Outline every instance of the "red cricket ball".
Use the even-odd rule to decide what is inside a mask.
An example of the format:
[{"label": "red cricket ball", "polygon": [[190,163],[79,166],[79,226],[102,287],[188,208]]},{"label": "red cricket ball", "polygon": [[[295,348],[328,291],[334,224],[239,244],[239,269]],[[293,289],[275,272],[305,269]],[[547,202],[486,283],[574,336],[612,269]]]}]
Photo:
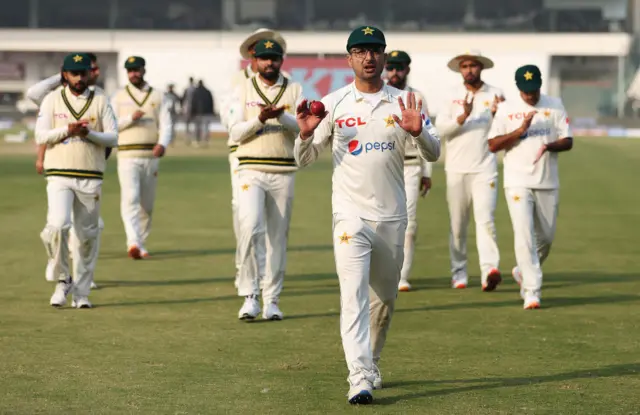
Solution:
[{"label": "red cricket ball", "polygon": [[312,101],[310,104],[309,108],[311,113],[316,116],[320,117],[320,116],[324,115],[325,111],[325,109],[324,104],[320,101]]}]

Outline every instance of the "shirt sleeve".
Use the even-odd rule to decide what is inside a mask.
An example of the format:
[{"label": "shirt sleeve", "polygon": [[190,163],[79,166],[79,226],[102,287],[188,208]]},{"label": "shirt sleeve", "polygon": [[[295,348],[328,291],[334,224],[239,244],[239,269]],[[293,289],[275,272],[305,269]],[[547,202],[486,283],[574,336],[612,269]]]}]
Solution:
[{"label": "shirt sleeve", "polygon": [[164,147],[168,147],[171,142],[173,138],[173,120],[170,109],[172,105],[170,101],[164,101],[161,105],[159,113],[159,138],[158,143]]},{"label": "shirt sleeve", "polygon": [[420,158],[421,165],[422,169],[422,177],[425,177],[430,178],[432,175],[432,163],[422,158]]},{"label": "shirt sleeve", "polygon": [[446,101],[442,110],[437,115],[437,122],[436,120],[437,127],[441,134],[448,140],[455,138],[457,134],[462,127],[463,126],[458,123],[457,118],[460,114],[454,114],[453,107],[450,101]]},{"label": "shirt sleeve", "polygon": [[561,103],[559,108],[556,112],[557,116],[556,123],[557,135],[558,139],[570,137],[574,137],[570,125],[570,120],[568,115],[563,105]]},{"label": "shirt sleeve", "polygon": [[438,133],[429,117],[423,114],[424,119],[421,134],[416,137],[409,135],[409,139],[412,139],[420,155],[424,160],[432,162],[437,161],[440,155],[440,141]]},{"label": "shirt sleeve", "polygon": [[37,105],[41,105],[42,102],[48,93],[52,91],[61,85],[61,74],[56,74],[37,83],[32,86],[26,91],[25,96]]},{"label": "shirt sleeve", "polygon": [[333,134],[333,113],[332,106],[329,102],[329,100],[326,96],[322,101],[328,112],[327,116],[322,120],[314,132],[313,136],[305,140],[298,136],[295,141],[294,148],[294,156],[296,163],[299,167],[304,167],[309,165],[316,161],[323,149],[330,145]]},{"label": "shirt sleeve", "polygon": [[68,127],[53,128],[53,95],[49,94],[42,100],[39,111],[35,127],[35,139],[37,144],[51,145],[63,140],[68,137]]},{"label": "shirt sleeve", "polygon": [[256,134],[264,125],[257,116],[249,120],[244,121],[244,102],[242,102],[242,87],[239,87],[235,90],[229,106],[228,118],[229,128],[228,126],[230,142],[231,141],[238,144]]},{"label": "shirt sleeve", "polygon": [[118,126],[113,109],[108,100],[106,100],[101,114],[100,115],[104,131],[100,132],[89,129],[89,133],[86,138],[99,145],[107,147],[112,147],[117,146],[118,134]]},{"label": "shirt sleeve", "polygon": [[492,121],[488,136],[488,141],[499,136],[507,134],[506,127],[504,120],[503,113],[504,112],[501,108],[501,106],[499,106],[497,111]]}]

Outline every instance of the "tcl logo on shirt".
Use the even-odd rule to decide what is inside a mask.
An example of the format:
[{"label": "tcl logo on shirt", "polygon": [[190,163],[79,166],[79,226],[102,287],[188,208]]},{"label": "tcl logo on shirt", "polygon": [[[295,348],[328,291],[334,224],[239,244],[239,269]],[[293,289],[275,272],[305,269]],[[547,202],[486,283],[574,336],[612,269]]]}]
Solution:
[{"label": "tcl logo on shirt", "polygon": [[508,116],[509,120],[513,120],[514,119],[518,120],[522,120],[526,117],[527,113],[528,112],[521,112],[519,113],[509,114]]},{"label": "tcl logo on shirt", "polygon": [[256,107],[264,104],[260,101],[247,101],[246,104],[247,107]]},{"label": "tcl logo on shirt", "polygon": [[364,122],[361,117],[351,117],[347,118],[343,118],[335,120],[336,125],[337,124],[338,128],[349,127],[353,127],[357,126],[366,125],[366,124],[365,120]]},{"label": "tcl logo on shirt", "polygon": [[363,152],[367,153],[371,151],[377,151],[382,152],[395,150],[395,142],[368,142],[363,145],[360,141],[356,140],[352,140],[348,142],[348,150],[351,155],[357,156]]},{"label": "tcl logo on shirt", "polygon": [[64,113],[54,113],[54,118],[63,119],[67,119],[68,117],[68,115]]}]

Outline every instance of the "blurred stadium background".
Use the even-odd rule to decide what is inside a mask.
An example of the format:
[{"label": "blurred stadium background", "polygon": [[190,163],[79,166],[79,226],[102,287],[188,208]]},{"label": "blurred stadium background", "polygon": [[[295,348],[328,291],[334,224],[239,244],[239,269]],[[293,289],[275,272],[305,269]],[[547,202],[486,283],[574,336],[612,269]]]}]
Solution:
[{"label": "blurred stadium background", "polygon": [[[522,64],[535,62],[543,71],[545,92],[562,97],[571,116],[577,135],[640,136],[640,79],[637,75],[639,62],[640,0],[403,0],[69,0],[27,0],[20,2],[0,1],[4,9],[0,17],[0,31],[3,41],[0,50],[0,128],[11,131],[10,140],[22,140],[33,125],[35,106],[23,98],[28,86],[57,72],[62,56],[69,51],[85,50],[97,53],[101,69],[101,84],[110,94],[127,79],[121,64],[127,56],[134,54],[147,58],[147,79],[154,86],[164,89],[173,82],[177,95],[182,95],[191,76],[213,92],[216,103],[220,103],[231,75],[243,65],[237,47],[248,33],[260,27],[275,28],[282,31],[289,45],[285,68],[297,81],[302,82],[307,96],[313,100],[352,80],[344,59],[346,37],[350,29],[362,24],[378,25],[386,31],[390,49],[404,49],[412,55],[413,61],[410,83],[426,94],[431,113],[436,116],[442,90],[460,79],[444,65],[451,56],[469,49],[478,49],[496,61],[496,68],[483,74],[487,81],[503,88],[508,97],[516,93],[513,83],[513,70]],[[24,126],[25,134],[15,136],[16,126]],[[211,131],[221,130],[214,119]]]}]

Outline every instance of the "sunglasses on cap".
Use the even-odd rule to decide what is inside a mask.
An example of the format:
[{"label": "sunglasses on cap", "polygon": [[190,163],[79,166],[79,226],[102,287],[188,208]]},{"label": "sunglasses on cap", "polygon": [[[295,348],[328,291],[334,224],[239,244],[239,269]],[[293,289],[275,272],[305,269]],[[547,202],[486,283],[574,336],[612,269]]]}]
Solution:
[{"label": "sunglasses on cap", "polygon": [[401,64],[388,64],[385,66],[385,70],[388,71],[397,70],[399,71],[404,70],[406,69],[405,65]]}]

